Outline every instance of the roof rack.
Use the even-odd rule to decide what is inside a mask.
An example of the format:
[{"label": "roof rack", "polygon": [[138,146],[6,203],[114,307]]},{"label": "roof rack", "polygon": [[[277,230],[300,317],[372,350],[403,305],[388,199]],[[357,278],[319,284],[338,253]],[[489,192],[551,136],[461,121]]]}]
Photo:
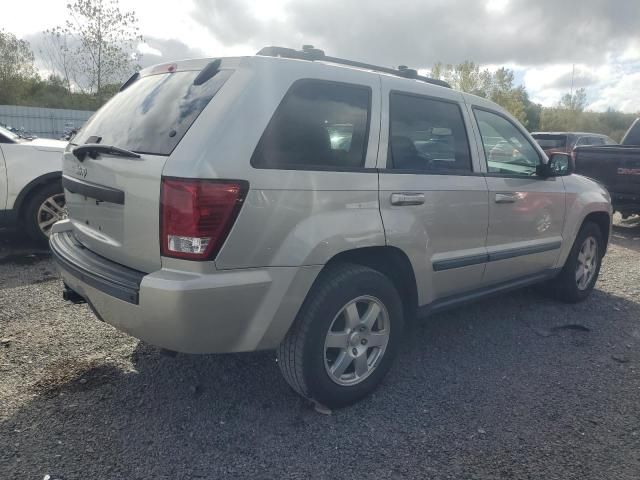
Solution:
[{"label": "roof rack", "polygon": [[256,55],[287,58],[312,61],[319,60],[339,64],[386,73],[404,78],[413,79],[444,87],[452,88],[446,81],[418,75],[416,69],[411,69],[406,66],[401,65],[396,69],[379,66],[351,60],[328,56],[322,50],[314,48],[312,45],[303,45],[302,50],[297,50],[290,48],[274,46],[265,47],[258,51]]}]

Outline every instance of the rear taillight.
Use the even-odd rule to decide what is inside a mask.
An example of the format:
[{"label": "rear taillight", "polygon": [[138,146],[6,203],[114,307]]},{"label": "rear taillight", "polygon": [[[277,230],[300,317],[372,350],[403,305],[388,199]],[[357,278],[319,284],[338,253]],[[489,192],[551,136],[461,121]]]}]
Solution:
[{"label": "rear taillight", "polygon": [[161,189],[161,219],[160,234],[161,252],[162,256],[196,260],[211,260],[217,254],[225,240],[240,210],[248,189],[248,183],[244,181],[228,180],[205,180],[170,178],[163,178]]}]

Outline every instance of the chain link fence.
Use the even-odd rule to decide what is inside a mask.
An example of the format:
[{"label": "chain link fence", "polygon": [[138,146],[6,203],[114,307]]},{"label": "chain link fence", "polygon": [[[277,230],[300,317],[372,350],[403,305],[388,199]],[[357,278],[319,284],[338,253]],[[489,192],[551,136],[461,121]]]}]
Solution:
[{"label": "chain link fence", "polygon": [[38,137],[58,139],[70,131],[81,127],[89,118],[94,112],[90,111],[33,107],[5,105],[0,105],[0,125],[11,127],[18,131],[34,135]]}]

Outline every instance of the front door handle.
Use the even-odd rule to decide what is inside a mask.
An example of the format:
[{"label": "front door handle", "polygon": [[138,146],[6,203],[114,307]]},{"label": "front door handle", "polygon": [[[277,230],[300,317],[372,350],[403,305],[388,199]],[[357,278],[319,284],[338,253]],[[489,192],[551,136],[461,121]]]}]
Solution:
[{"label": "front door handle", "polygon": [[420,205],[425,203],[425,197],[423,193],[392,193],[390,199],[391,204],[397,206],[416,205]]},{"label": "front door handle", "polygon": [[495,203],[514,203],[519,199],[519,195],[516,193],[496,193],[495,196]]}]

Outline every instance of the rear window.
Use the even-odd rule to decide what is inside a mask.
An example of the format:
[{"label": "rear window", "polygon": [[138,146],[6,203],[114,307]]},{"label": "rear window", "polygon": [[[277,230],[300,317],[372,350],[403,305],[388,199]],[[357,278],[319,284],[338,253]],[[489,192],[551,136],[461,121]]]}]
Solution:
[{"label": "rear window", "polygon": [[293,85],[280,104],[262,136],[251,160],[253,166],[259,168],[336,170],[358,168],[364,165],[368,135],[371,90],[367,87],[355,85],[313,80],[300,80]]},{"label": "rear window", "polygon": [[194,80],[200,71],[186,71],[154,75],[142,77],[110,100],[91,118],[74,139],[75,144],[89,143],[90,137],[101,137],[100,144],[115,146],[136,152],[169,156],[195,120],[234,71],[221,69],[216,75],[201,85],[193,85]]},{"label": "rear window", "polygon": [[566,147],[567,139],[567,135],[541,135],[537,134],[532,136],[543,149],[560,148]]}]

